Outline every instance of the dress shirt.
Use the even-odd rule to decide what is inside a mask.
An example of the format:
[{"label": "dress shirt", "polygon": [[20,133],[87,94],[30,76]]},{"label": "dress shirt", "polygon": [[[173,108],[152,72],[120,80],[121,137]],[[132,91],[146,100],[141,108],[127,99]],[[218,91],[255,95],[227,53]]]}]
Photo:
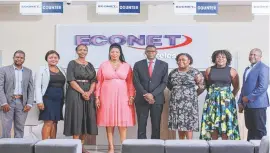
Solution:
[{"label": "dress shirt", "polygon": [[14,95],[22,95],[22,79],[23,67],[20,69],[19,69],[13,65],[15,73],[15,86]]},{"label": "dress shirt", "polygon": [[[15,73],[15,84],[14,95],[23,95],[22,92],[23,94],[22,88],[23,90],[22,85],[22,81],[23,83],[22,77],[23,71],[23,67],[20,69],[19,69],[14,65],[13,65]],[[21,101],[16,99],[14,102],[19,102]],[[26,104],[31,107],[33,106],[31,104]],[[5,103],[0,106],[2,106],[8,104],[6,103]]]},{"label": "dress shirt", "polygon": [[247,78],[247,77],[250,72],[255,66],[257,63],[253,65],[250,65],[246,72],[245,77],[245,82]]}]

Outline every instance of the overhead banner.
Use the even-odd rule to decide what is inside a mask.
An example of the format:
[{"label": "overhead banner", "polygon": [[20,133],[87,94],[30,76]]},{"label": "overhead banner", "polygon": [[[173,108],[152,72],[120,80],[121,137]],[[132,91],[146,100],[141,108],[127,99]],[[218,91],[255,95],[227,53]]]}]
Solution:
[{"label": "overhead banner", "polygon": [[196,14],[199,15],[217,15],[218,13],[218,3],[216,2],[196,2]]},{"label": "overhead banner", "polygon": [[218,2],[175,2],[174,5],[174,10],[175,14],[180,15],[217,15],[218,13]]},{"label": "overhead banner", "polygon": [[252,2],[252,13],[255,15],[270,15],[270,2]]},{"label": "overhead banner", "polygon": [[139,14],[140,12],[140,2],[119,2],[119,14]]},{"label": "overhead banner", "polygon": [[96,12],[97,14],[108,15],[112,15],[110,14],[114,15],[119,13],[119,2],[97,2],[96,5]]},{"label": "overhead banner", "polygon": [[128,63],[133,66],[135,62],[146,58],[144,53],[146,45],[155,45],[158,51],[157,58],[169,63],[169,68],[176,68],[177,66],[175,58],[180,53],[188,53],[194,58],[194,67],[201,68],[207,68],[211,62],[211,52],[208,51],[207,30],[205,26],[196,26],[188,25],[190,26],[176,25],[129,25],[86,25],[57,25],[56,32],[56,49],[60,54],[61,58],[60,62],[61,66],[66,67],[70,61],[77,58],[77,55],[75,51],[75,47],[80,44],[84,44],[88,46],[88,50],[87,60],[93,64],[95,68],[98,68],[101,63],[108,60],[109,50],[109,46],[113,43],[119,43],[122,47],[125,58]]},{"label": "overhead banner", "polygon": [[139,14],[140,12],[140,2],[97,2],[96,5],[96,12],[97,14],[106,15],[112,15],[127,14],[131,14],[129,15],[135,14]]},{"label": "overhead banner", "polygon": [[195,15],[196,13],[196,2],[175,2],[174,5],[174,10],[175,14],[184,15]]},{"label": "overhead banner", "polygon": [[62,14],[63,12],[63,2],[20,2],[20,13],[23,15],[40,15],[57,14]]}]

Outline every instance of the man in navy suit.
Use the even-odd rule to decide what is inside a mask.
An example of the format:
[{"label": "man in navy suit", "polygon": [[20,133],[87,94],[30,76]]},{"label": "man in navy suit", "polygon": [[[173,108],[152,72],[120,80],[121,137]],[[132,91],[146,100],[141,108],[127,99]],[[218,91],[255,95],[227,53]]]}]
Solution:
[{"label": "man in navy suit", "polygon": [[168,65],[166,62],[156,59],[156,53],[157,55],[156,47],[152,45],[147,45],[145,52],[147,59],[142,60],[135,63],[134,68],[134,75],[133,80],[136,91],[135,103],[137,116],[138,126],[138,131],[137,135],[138,139],[146,139],[146,130],[148,115],[150,110],[151,123],[152,125],[152,132],[151,139],[160,139],[160,126],[161,116],[165,99],[164,94],[164,89],[166,88],[168,76]]},{"label": "man in navy suit", "polygon": [[243,78],[243,83],[238,103],[240,113],[244,110],[245,122],[246,126],[248,130],[248,140],[260,140],[263,136],[267,135],[266,126],[266,110],[269,105],[269,100],[268,96],[267,91],[269,80],[269,67],[261,62],[262,52],[260,49],[256,48],[251,50],[249,56],[249,60],[251,64],[250,66],[246,68]]}]

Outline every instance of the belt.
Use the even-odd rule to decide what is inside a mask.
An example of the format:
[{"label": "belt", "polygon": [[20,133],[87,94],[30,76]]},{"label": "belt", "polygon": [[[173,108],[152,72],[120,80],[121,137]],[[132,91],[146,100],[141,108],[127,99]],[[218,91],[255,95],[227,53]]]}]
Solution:
[{"label": "belt", "polygon": [[15,99],[22,99],[23,97],[23,95],[13,95],[12,98]]},{"label": "belt", "polygon": [[89,80],[76,80],[76,82],[89,82]]}]

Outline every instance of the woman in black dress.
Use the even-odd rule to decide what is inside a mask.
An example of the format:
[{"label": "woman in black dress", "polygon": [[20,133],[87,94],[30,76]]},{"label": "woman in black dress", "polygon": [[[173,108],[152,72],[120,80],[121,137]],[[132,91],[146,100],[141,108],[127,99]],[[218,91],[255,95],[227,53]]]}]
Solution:
[{"label": "woman in black dress", "polygon": [[41,66],[35,77],[35,100],[40,111],[39,120],[43,120],[44,122],[42,130],[42,139],[49,139],[47,138],[55,139],[57,131],[57,124],[59,120],[63,120],[62,109],[64,101],[66,78],[65,72],[61,67],[57,66],[58,62],[60,58],[59,54],[55,50],[51,50],[46,53],[45,59],[48,63],[47,65]]},{"label": "woman in black dress", "polygon": [[[98,129],[96,123],[96,113],[94,91],[96,83],[96,72],[92,64],[85,60],[88,50],[87,46],[83,45],[78,45],[76,48],[76,52],[78,55],[78,59],[70,61],[68,65],[67,72],[67,81],[69,85],[67,91],[66,101],[64,129],[64,135],[69,136],[73,136],[73,139],[81,139],[83,145],[86,134],[93,135],[98,135]],[[83,146],[82,153],[87,153]]]}]

